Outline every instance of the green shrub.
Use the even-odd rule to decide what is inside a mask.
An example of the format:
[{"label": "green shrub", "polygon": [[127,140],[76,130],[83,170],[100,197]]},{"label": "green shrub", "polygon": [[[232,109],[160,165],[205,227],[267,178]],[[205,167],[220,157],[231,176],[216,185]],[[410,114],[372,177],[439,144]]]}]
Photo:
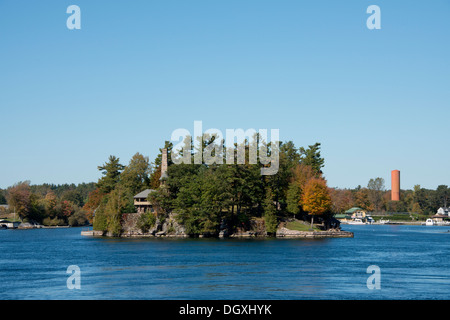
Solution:
[{"label": "green shrub", "polygon": [[69,218],[68,220],[68,224],[71,226],[82,226],[87,224],[88,222],[88,220],[85,211],[81,209],[77,209]]},{"label": "green shrub", "polygon": [[93,228],[94,230],[103,231],[107,231],[107,218],[106,214],[101,211],[97,211],[93,220]]},{"label": "green shrub", "polygon": [[278,226],[276,214],[269,212],[264,215],[264,217],[266,232],[270,234],[275,234]]},{"label": "green shrub", "polygon": [[112,234],[111,235],[116,237],[121,235],[122,231],[123,231],[121,222],[122,218],[122,214],[121,213],[117,213],[115,214],[109,214],[107,218],[107,231]]},{"label": "green shrub", "polygon": [[42,223],[46,226],[63,226],[65,225],[65,221],[62,219],[58,219],[57,217],[53,218],[48,217],[44,219]]},{"label": "green shrub", "polygon": [[156,222],[156,216],[154,213],[150,212],[146,212],[146,213],[141,214],[137,222],[137,226],[143,233],[147,233],[151,228],[155,226]]}]

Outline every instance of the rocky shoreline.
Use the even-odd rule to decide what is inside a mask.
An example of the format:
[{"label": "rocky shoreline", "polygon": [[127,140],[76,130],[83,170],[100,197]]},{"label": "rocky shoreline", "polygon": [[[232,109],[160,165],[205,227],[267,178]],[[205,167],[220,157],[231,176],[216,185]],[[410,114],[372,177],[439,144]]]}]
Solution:
[{"label": "rocky shoreline", "polygon": [[[297,231],[284,228],[280,228],[274,236],[264,235],[257,235],[256,233],[249,231],[242,233],[237,233],[226,236],[211,236],[211,238],[263,238],[267,237],[282,238],[353,238],[354,236],[352,232],[338,230],[316,231]],[[139,233],[122,233],[118,238],[189,238],[193,236],[185,234],[167,234],[163,232],[159,232],[154,234],[146,233],[147,234]],[[116,237],[112,235],[99,230],[85,230],[80,233],[84,236],[101,237]],[[204,238],[209,236],[199,235],[198,238]]]},{"label": "rocky shoreline", "polygon": [[[123,231],[119,236],[115,236],[107,232],[95,230],[85,230],[80,233],[84,236],[103,237],[138,238],[186,238],[195,237],[186,233],[185,228],[176,221],[174,214],[170,214],[163,222],[157,222],[156,225],[146,232],[142,232],[137,226],[138,214],[129,214],[124,216],[123,227]],[[325,238],[329,237],[350,238],[354,236],[352,232],[344,231],[337,229],[332,229],[320,231],[305,231],[291,230],[285,227],[285,223],[281,223],[275,234],[267,234],[261,220],[256,220],[251,222],[251,230],[238,230],[230,234],[226,228],[221,228],[219,235],[201,235],[195,236],[201,238],[263,238],[267,237],[284,238]]]},{"label": "rocky shoreline", "polygon": [[352,238],[355,236],[352,232],[334,229],[323,231],[303,231],[291,230],[284,227],[277,230],[276,237],[287,238],[314,238],[337,237],[341,237]]}]

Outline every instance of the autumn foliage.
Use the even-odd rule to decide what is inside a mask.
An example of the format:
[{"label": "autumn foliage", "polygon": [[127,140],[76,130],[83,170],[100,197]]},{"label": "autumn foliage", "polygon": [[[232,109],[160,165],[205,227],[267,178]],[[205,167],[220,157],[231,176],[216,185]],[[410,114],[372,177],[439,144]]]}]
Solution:
[{"label": "autumn foliage", "polygon": [[86,211],[89,222],[91,223],[93,222],[93,218],[94,212],[99,206],[101,202],[104,195],[101,191],[101,190],[97,188],[89,194],[89,196],[88,200],[84,206],[83,209]]},{"label": "autumn foliage", "polygon": [[321,178],[312,178],[306,182],[303,192],[302,196],[301,201],[303,208],[308,214],[313,215],[321,215],[325,213],[331,209],[331,197],[325,180]]}]

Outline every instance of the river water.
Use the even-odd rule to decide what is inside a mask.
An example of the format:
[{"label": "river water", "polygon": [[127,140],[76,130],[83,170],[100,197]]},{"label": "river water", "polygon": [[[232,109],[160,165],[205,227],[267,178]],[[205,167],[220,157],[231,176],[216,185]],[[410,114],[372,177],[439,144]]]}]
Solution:
[{"label": "river water", "polygon": [[[437,226],[343,225],[344,230],[354,232],[354,238],[304,239],[113,239],[82,237],[80,228],[17,230],[0,230],[0,299],[181,299],[276,299],[292,300],[297,299],[393,299],[450,299],[450,227]],[[379,289],[368,289],[367,278],[376,276],[368,272],[368,266],[377,265],[380,271],[373,283],[379,283]],[[79,267],[79,283],[67,269],[71,264]],[[71,284],[80,284],[80,289],[68,289]]]}]

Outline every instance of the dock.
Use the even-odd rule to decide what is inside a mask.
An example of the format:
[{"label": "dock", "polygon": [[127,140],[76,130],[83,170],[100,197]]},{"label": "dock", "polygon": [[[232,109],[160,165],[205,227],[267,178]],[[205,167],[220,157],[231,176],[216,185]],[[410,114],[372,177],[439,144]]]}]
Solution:
[{"label": "dock", "polygon": [[81,233],[82,237],[83,236],[100,237],[103,236],[103,231],[95,230],[82,230]]}]

